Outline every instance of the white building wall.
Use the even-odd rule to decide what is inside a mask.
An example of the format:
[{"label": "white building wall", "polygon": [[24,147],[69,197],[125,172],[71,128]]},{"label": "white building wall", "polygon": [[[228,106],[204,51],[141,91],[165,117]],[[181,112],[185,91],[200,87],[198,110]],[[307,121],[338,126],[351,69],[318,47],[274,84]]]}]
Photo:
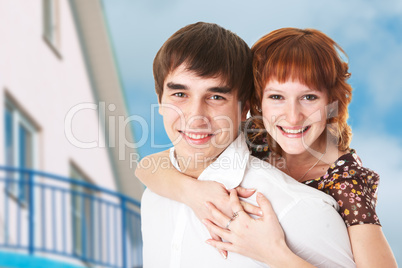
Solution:
[{"label": "white building wall", "polygon": [[[75,164],[94,184],[113,191],[117,190],[114,175],[107,148],[97,146],[91,149],[86,149],[75,146],[68,140],[65,134],[65,119],[70,110],[77,105],[88,103],[98,105],[91,86],[91,81],[88,75],[73,17],[68,0],[60,0],[60,44],[58,50],[59,54],[55,53],[43,37],[43,15],[42,0],[0,0],[0,165],[4,165],[4,106],[6,97],[17,105],[39,129],[39,133],[36,148],[34,169],[68,177],[70,173],[71,162]],[[79,111],[72,119],[72,132],[79,141],[86,142],[99,142],[104,137],[100,127],[97,110],[87,109]],[[9,243],[17,240],[17,220],[18,206],[16,202],[9,201],[8,208],[9,226],[8,235]],[[46,194],[48,204],[45,208],[46,243],[52,245],[52,220],[51,193]],[[59,222],[56,231],[59,234],[65,231],[67,239],[67,247],[72,248],[71,233],[71,211],[65,211],[66,229],[62,230]],[[21,207],[21,213],[22,243],[27,244],[28,216],[26,209]],[[1,188],[0,195],[0,242],[4,240],[4,200],[2,196],[5,192]],[[36,213],[35,222],[36,234],[42,234],[41,227],[44,223],[40,214]],[[106,213],[97,218],[100,222],[106,222]],[[40,191],[36,190],[36,204],[40,203]],[[97,196],[114,201],[116,199],[97,194]],[[61,211],[57,211],[59,221],[62,217]],[[71,199],[67,197],[65,201],[71,204]],[[106,229],[97,225],[96,229]],[[60,195],[56,202],[60,204]],[[111,258],[120,258],[112,254]],[[61,241],[56,242],[60,248]],[[118,251],[122,251],[119,244]],[[35,209],[40,212],[40,207]],[[120,225],[119,220],[115,224]]]},{"label": "white building wall", "polygon": [[[69,110],[77,104],[95,102],[73,19],[68,1],[60,1],[60,59],[43,39],[43,31],[42,0],[36,0],[0,0],[0,72],[1,80],[0,89],[0,98],[3,111],[5,91],[7,91],[40,128],[40,135],[37,154],[38,160],[36,168],[52,173],[69,176],[70,160],[79,166],[93,182],[112,190],[116,189],[111,166],[106,148],[82,149],[72,145],[66,137],[64,131],[65,117]],[[98,141],[98,111],[87,109],[77,113],[72,122],[73,132],[77,139],[84,142]],[[4,125],[2,116],[0,120],[2,130]],[[0,160],[4,160],[4,155],[0,155]],[[3,137],[0,144],[3,147]]]}]

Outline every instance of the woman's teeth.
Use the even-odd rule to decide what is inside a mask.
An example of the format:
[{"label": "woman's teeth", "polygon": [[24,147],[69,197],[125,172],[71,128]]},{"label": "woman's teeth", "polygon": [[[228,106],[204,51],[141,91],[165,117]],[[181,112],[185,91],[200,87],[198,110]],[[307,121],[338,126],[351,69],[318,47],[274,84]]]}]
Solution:
[{"label": "woman's teeth", "polygon": [[279,127],[286,133],[291,134],[296,134],[301,133],[307,130],[308,128],[308,126],[303,128],[297,129],[287,129],[283,127]]}]

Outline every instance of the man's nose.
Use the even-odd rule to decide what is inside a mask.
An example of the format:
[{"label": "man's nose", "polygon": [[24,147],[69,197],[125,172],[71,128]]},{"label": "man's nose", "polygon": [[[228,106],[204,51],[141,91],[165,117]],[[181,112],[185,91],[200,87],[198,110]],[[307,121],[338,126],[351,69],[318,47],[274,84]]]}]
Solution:
[{"label": "man's nose", "polygon": [[210,119],[208,115],[208,108],[206,104],[204,102],[200,101],[196,101],[192,102],[188,109],[189,109],[187,118],[186,119],[188,125],[192,128],[204,128],[208,126],[209,125],[209,121]]}]

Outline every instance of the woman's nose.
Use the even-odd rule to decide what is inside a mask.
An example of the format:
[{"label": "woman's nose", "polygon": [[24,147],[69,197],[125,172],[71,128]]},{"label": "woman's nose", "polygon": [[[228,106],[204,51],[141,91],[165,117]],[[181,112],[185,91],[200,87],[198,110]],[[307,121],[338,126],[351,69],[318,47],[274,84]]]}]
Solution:
[{"label": "woman's nose", "polygon": [[303,118],[303,113],[302,115],[301,107],[295,102],[291,102],[293,103],[289,103],[286,108],[286,121],[290,124],[295,126],[300,124],[304,122],[301,122]]}]

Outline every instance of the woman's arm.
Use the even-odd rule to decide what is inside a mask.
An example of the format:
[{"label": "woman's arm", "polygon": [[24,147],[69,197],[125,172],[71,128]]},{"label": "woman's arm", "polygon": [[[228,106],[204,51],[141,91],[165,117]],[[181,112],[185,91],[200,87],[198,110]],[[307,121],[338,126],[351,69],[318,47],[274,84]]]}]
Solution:
[{"label": "woman's arm", "polygon": [[155,193],[165,197],[179,202],[184,203],[184,195],[186,186],[191,186],[188,188],[191,188],[194,178],[185,175],[176,170],[171,163],[169,154],[169,150],[167,150],[144,157],[137,166],[135,172],[136,177],[145,185]]},{"label": "woman's arm", "polygon": [[[231,214],[229,202],[229,194],[225,187],[220,183],[212,181],[199,181],[180,172],[170,163],[169,150],[150,155],[142,159],[135,170],[135,174],[140,180],[144,184],[151,190],[157,194],[165,197],[188,205],[195,213],[199,219],[206,218],[210,216],[209,210],[203,205],[208,201],[213,203],[224,213]],[[242,202],[247,212],[258,215],[261,209],[244,202]],[[238,187],[237,191],[241,197],[249,197],[256,191]]]},{"label": "woman's arm", "polygon": [[381,226],[373,224],[363,224],[359,225],[354,225],[349,227],[348,230],[355,262],[358,267],[397,267],[397,264],[390,247],[382,231]]},{"label": "woman's arm", "polygon": [[205,219],[203,221],[211,233],[215,233],[220,237],[229,242],[222,242],[211,239],[206,242],[220,250],[224,250],[238,253],[264,263],[272,267],[314,267],[292,252],[288,247],[285,241],[284,233],[275,213],[269,201],[260,193],[257,194],[257,201],[263,213],[262,217],[258,219],[254,219],[244,212],[237,196],[236,191],[230,191],[230,198],[233,213],[237,213],[238,216],[232,220],[227,227],[230,218],[223,214],[210,203],[206,204],[211,211],[212,217],[215,223]]},{"label": "woman's arm", "polygon": [[[351,154],[348,160],[341,164],[337,163],[338,175],[334,182],[334,187],[327,188],[329,194],[340,204],[340,214],[346,223],[353,254],[357,267],[397,267],[396,261],[381,228],[375,209],[377,198],[377,192],[380,179],[379,175],[375,172],[361,166]],[[350,177],[341,175],[346,171],[346,175],[351,175]],[[355,222],[364,224],[349,225]]]},{"label": "woman's arm", "polygon": [[[135,174],[140,180],[144,184],[151,190],[157,194],[165,197],[185,204],[189,206],[200,220],[204,218],[210,217],[210,212],[204,205],[207,201],[212,202],[224,212],[230,215],[231,211],[229,203],[229,197],[228,192],[222,184],[212,181],[199,181],[180,172],[170,162],[169,150],[150,155],[142,159],[135,170]],[[260,208],[242,201],[246,211],[252,214],[259,215],[261,212]],[[237,191],[239,195],[246,198],[253,194],[256,190],[249,190],[238,186]],[[223,250],[219,250],[220,254],[225,258],[227,257],[227,252]],[[212,238],[219,241],[219,237],[210,232]]]}]

